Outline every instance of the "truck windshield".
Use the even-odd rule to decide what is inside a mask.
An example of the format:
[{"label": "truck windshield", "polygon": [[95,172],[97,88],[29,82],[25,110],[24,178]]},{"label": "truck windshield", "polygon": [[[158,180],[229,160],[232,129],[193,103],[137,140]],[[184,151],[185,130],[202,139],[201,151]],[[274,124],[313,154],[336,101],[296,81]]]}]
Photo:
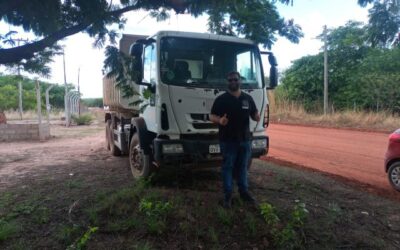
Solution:
[{"label": "truck windshield", "polygon": [[259,60],[259,55],[258,48],[254,45],[236,43],[202,39],[197,39],[177,37],[165,37],[161,39],[160,58],[160,73],[162,82],[172,85],[211,88],[226,88],[226,77],[229,72],[234,71],[238,71],[242,77],[242,84],[241,88],[246,89],[262,88],[262,78],[260,70],[261,64]]}]

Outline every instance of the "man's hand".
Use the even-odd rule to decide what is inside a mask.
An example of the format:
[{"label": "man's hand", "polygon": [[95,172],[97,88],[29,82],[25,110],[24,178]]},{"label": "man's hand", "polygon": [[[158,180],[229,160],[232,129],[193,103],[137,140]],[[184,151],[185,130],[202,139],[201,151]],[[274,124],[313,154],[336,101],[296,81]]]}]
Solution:
[{"label": "man's hand", "polygon": [[219,118],[219,124],[222,126],[226,126],[229,121],[227,117],[227,114],[223,114],[225,115]]},{"label": "man's hand", "polygon": [[252,119],[257,122],[259,122],[261,118],[259,113],[257,111],[257,113],[253,115]]}]

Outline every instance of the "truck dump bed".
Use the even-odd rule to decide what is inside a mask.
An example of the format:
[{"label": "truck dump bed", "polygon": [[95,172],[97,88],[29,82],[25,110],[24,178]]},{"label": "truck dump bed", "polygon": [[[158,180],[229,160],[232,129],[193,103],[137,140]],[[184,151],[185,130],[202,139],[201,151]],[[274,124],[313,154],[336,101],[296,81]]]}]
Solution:
[{"label": "truck dump bed", "polygon": [[[123,97],[124,95],[122,90],[116,86],[115,78],[107,78],[104,74],[103,79],[103,101],[105,106],[107,106],[110,111],[129,111],[135,113],[139,111],[139,106],[133,106],[129,104],[139,100],[139,96],[134,96],[129,98]],[[127,55],[129,54],[129,49],[132,44],[139,39],[144,39],[148,36],[138,35],[131,35],[123,34],[123,35],[119,43],[119,47],[120,51]],[[136,92],[139,92],[139,86],[132,82],[132,86]]]}]

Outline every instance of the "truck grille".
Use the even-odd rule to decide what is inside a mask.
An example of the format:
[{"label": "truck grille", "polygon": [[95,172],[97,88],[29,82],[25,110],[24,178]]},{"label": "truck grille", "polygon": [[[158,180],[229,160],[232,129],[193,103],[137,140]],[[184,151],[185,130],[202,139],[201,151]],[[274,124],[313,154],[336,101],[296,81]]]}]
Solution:
[{"label": "truck grille", "polygon": [[218,125],[213,123],[194,123],[192,124],[195,129],[217,129],[218,127]]},{"label": "truck grille", "polygon": [[191,119],[193,120],[192,123],[193,128],[198,129],[217,129],[218,127],[218,125],[213,123],[209,121],[209,114],[205,113],[194,113],[190,114]]},{"label": "truck grille", "polygon": [[209,121],[209,114],[190,114],[190,115],[193,120],[200,121]]}]

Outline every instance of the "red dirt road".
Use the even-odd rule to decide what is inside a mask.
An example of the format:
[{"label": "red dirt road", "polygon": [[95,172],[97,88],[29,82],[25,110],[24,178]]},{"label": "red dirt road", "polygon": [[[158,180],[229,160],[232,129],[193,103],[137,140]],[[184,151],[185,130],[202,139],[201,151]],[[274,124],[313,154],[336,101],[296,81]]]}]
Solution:
[{"label": "red dirt road", "polygon": [[276,161],[290,163],[294,165],[313,169],[347,179],[366,187],[371,191],[375,191],[399,198],[400,194],[393,190],[388,182],[386,175],[383,168],[384,156],[387,147],[388,139],[388,134],[372,132],[363,132],[351,130],[323,128],[275,124],[271,124],[267,132],[270,137],[270,146],[269,157]]}]

